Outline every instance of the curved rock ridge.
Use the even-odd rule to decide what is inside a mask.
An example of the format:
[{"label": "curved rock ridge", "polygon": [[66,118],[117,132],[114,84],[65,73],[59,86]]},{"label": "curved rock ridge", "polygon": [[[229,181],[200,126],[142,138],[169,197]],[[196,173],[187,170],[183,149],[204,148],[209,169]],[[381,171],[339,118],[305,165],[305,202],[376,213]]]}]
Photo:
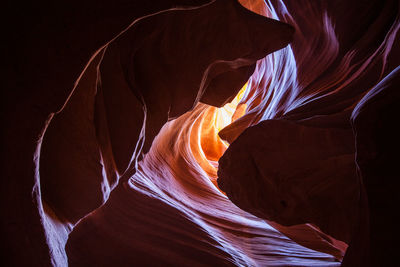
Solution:
[{"label": "curved rock ridge", "polygon": [[[99,264],[110,265],[116,262],[126,267],[133,264],[148,265],[156,265],[207,266],[211,265],[232,266],[283,266],[289,264],[293,266],[339,266],[339,261],[330,255],[309,249],[296,243],[272,227],[267,222],[248,213],[235,206],[213,183],[216,178],[217,169],[213,164],[212,155],[205,152],[202,131],[212,126],[214,120],[207,120],[207,114],[218,112],[215,108],[200,103],[194,110],[166,124],[156,138],[150,151],[138,165],[138,172],[127,181],[123,178],[104,205],[79,222],[70,235],[66,248],[69,262],[71,266],[95,265]],[[304,227],[293,231],[304,234],[297,237],[296,241],[340,257],[341,253],[329,240],[321,237],[316,230]],[[227,148],[225,144],[214,132],[215,145]]]},{"label": "curved rock ridge", "polygon": [[[17,43],[6,58],[9,68],[5,82],[14,98],[6,104],[5,143],[6,158],[0,205],[2,214],[1,229],[5,266],[274,266],[388,266],[397,261],[397,220],[383,206],[395,212],[399,202],[394,186],[397,176],[398,133],[396,129],[400,56],[399,5],[397,0],[334,1],[230,0],[96,1],[76,4],[72,2],[26,8],[27,12],[18,7],[17,18],[28,25],[9,35]],[[175,8],[181,4],[194,6]]]},{"label": "curved rock ridge", "polygon": [[[381,266],[386,262],[389,267],[397,259],[392,248],[396,247],[395,234],[389,232],[393,217],[382,209],[399,203],[391,186],[397,173],[390,164],[397,142],[389,125],[395,111],[394,104],[398,98],[397,89],[398,68],[390,72],[400,64],[398,40],[399,34],[398,3],[391,1],[384,4],[371,3],[364,12],[378,8],[375,15],[370,17],[373,22],[368,32],[361,32],[352,38],[347,34],[350,30],[340,22],[341,18],[364,21],[356,4],[349,4],[345,13],[339,6],[298,2],[288,4],[280,16],[295,25],[296,33],[291,47],[292,57],[287,56],[286,65],[276,64],[277,73],[269,70],[276,66],[266,58],[264,64],[259,64],[249,83],[250,88],[241,102],[249,106],[245,115],[221,131],[219,135],[231,144],[219,162],[218,185],[237,206],[261,218],[273,221],[279,225],[295,225],[307,222],[315,225],[323,232],[350,245],[343,261],[343,266]],[[242,167],[235,162],[240,162],[247,167]]]},{"label": "curved rock ridge", "polygon": [[[99,207],[106,201],[122,175],[126,177],[136,171],[138,159],[150,149],[154,138],[165,123],[192,109],[199,101],[221,107],[234,96],[253,73],[256,62],[270,53],[286,46],[291,40],[294,30],[290,25],[251,12],[235,1],[217,0],[199,7],[171,9],[140,18],[95,53],[76,83],[76,85],[62,108],[49,121],[40,146],[40,163],[39,168],[41,196],[44,204],[56,221],[70,227]],[[57,251],[63,251],[64,237],[56,242]],[[49,230],[51,236],[55,232]],[[260,33],[267,32],[268,36]]]},{"label": "curved rock ridge", "polygon": [[[258,265],[276,265],[281,266],[289,263],[295,266],[337,266],[343,255],[346,245],[326,235],[314,226],[306,225],[287,227],[275,224],[274,226],[303,246],[295,243],[263,221],[238,209],[216,187],[216,162],[228,145],[218,138],[215,125],[209,124],[220,110],[200,105],[191,112],[165,125],[158,135],[149,152],[138,166],[138,172],[128,181],[122,179],[106,204],[82,220],[73,230],[67,244],[67,254],[71,265],[111,263],[115,256],[120,264],[131,264],[135,261],[145,265],[154,262],[185,265],[193,264],[193,258],[198,265],[211,264],[228,264],[249,266]],[[180,223],[178,227],[169,225],[165,230],[163,222],[164,208],[157,208],[157,204],[174,208],[168,215]],[[190,239],[190,233],[200,228],[205,237],[205,243],[199,243]],[[183,253],[176,252],[181,249],[176,243],[190,244],[192,253]],[[153,211],[150,215],[138,213],[136,204],[144,209],[148,208]],[[171,245],[166,248],[163,241],[169,233],[175,237],[167,242]],[[104,252],[109,245],[118,247],[117,251]],[[151,247],[160,253],[145,253],[147,247]],[[204,252],[214,250],[213,254],[203,259]],[[139,240],[133,240],[138,234],[136,229],[140,229],[141,233]],[[135,195],[135,201],[130,204],[129,195]],[[115,234],[117,230],[128,234]],[[310,247],[321,252],[305,248]],[[165,255],[176,255],[170,258]],[[281,51],[285,55],[289,51]],[[272,247],[281,248],[276,251]]]},{"label": "curved rock ridge", "polygon": [[[214,1],[209,4],[194,8],[172,9],[139,19],[97,52],[88,64],[62,109],[50,121],[42,141],[40,160],[40,173],[42,196],[60,217],[73,224],[103,203],[117,183],[120,176],[128,170],[133,171],[140,154],[148,151],[154,138],[164,123],[192,109],[198,101],[219,106],[223,105],[231,96],[236,94],[251,75],[256,61],[270,53],[287,45],[292,38],[293,29],[290,25],[252,13],[234,1]],[[269,37],[262,37],[260,30],[268,33]],[[231,49],[226,49],[227,45],[233,45]],[[206,40],[210,45],[204,46]]]}]

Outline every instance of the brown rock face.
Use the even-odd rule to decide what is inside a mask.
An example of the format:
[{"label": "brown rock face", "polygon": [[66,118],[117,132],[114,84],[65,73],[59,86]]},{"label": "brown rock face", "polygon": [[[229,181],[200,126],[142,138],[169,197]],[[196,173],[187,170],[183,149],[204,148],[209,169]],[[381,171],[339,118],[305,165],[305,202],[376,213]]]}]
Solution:
[{"label": "brown rock face", "polygon": [[[397,67],[369,92],[365,96],[354,109],[352,116],[352,121],[357,150],[356,159],[359,176],[363,183],[365,198],[368,208],[364,220],[360,222],[360,229],[347,258],[343,261],[345,266],[354,266],[354,259],[366,251],[370,254],[369,258],[364,257],[366,263],[375,266],[393,266],[393,261],[397,256],[398,239],[399,235],[396,225],[396,215],[389,211],[396,208],[400,200],[395,185],[399,176],[397,169],[398,150],[400,146],[399,138],[400,134],[399,127],[395,127],[391,124],[396,118],[398,113],[397,108],[400,98],[399,88],[400,84],[400,68]],[[369,240],[371,246],[365,245],[365,240]]]},{"label": "brown rock face", "polygon": [[[295,34],[293,47],[297,65],[297,86],[302,85],[299,92],[289,87],[284,96],[276,97],[281,92],[274,89],[273,76],[264,74],[251,81],[262,87],[262,82],[269,81],[269,94],[255,90],[247,95],[243,102],[250,103],[247,114],[221,131],[219,135],[232,144],[219,161],[219,186],[236,205],[259,217],[274,221],[281,225],[295,225],[308,222],[317,225],[324,233],[350,244],[343,262],[345,266],[372,266],[390,265],[396,261],[395,252],[388,247],[395,247],[396,231],[389,233],[387,226],[395,221],[391,214],[383,211],[383,207],[397,205],[399,201],[389,184],[397,174],[392,161],[397,142],[389,125],[395,113],[393,104],[398,97],[393,88],[398,88],[398,69],[390,73],[399,63],[399,47],[396,43],[397,22],[391,24],[399,5],[389,1],[379,6],[376,19],[368,33],[362,33],[357,37],[344,34],[348,31],[340,21],[335,27],[335,32],[342,32],[341,36],[324,48],[332,57],[322,57],[317,61],[319,49],[324,50],[321,45],[314,47],[314,59],[307,56],[309,42]],[[300,29],[306,28],[302,34],[311,38],[312,34],[318,35],[318,26],[308,27],[302,24],[312,20],[306,17],[311,16],[312,10],[290,3],[289,7],[298,8],[299,12],[291,12]],[[357,47],[357,58],[367,59],[363,65],[350,76],[341,71],[341,66],[349,55],[348,47]],[[330,13],[340,17],[363,19],[351,11],[356,5],[349,4],[346,15],[339,14],[340,7],[327,7]],[[292,101],[299,103],[310,94],[315,97],[291,108]],[[385,36],[381,45],[377,47],[379,32]],[[349,127],[351,111],[352,116],[354,136]],[[265,100],[265,110],[260,111],[260,106]],[[379,4],[371,2],[370,9]],[[319,64],[330,68],[319,69]],[[326,84],[328,80],[338,82]],[[378,248],[381,243],[389,244]],[[383,54],[376,52],[385,50]],[[359,37],[359,42],[353,43]]]},{"label": "brown rock face", "polygon": [[352,230],[358,198],[358,182],[354,160],[354,143],[351,129],[325,128],[310,127],[284,120],[266,120],[245,130],[231,145],[219,161],[218,180],[218,185],[237,206],[259,217],[287,226],[309,223],[315,224],[324,232],[340,240],[347,242],[351,239]]},{"label": "brown rock face", "polygon": [[[62,109],[57,113],[47,129],[42,146],[40,169],[43,198],[65,220],[74,223],[104,202],[120,177],[129,167],[134,170],[137,158],[142,151],[147,152],[155,136],[167,120],[180,115],[189,110],[200,100],[204,102],[220,106],[239,90],[252,74],[256,61],[270,53],[287,45],[293,34],[293,28],[287,24],[260,16],[249,11],[234,1],[216,1],[198,8],[170,10],[146,17],[137,21],[99,51],[91,61]],[[260,38],[260,32],[268,32],[268,38]],[[233,49],[225,49],[231,44]],[[204,46],[204,41],[210,42]]]},{"label": "brown rock face", "polygon": [[149,1],[129,0],[61,1],[47,3],[6,3],[2,34],[7,43],[3,54],[2,105],[2,153],[0,205],[1,266],[340,266],[391,266],[397,262],[398,240],[396,211],[400,202],[396,189],[399,140],[397,103],[399,99],[400,27],[398,0],[275,1],[251,0],[159,0]]},{"label": "brown rock face", "polygon": [[[218,105],[222,105],[241,88],[252,73],[256,61],[268,54],[287,45],[294,30],[286,24],[253,14],[234,1],[216,1],[211,4],[190,9],[177,9],[146,17],[133,24],[122,34],[118,35],[134,19],[155,10],[151,8],[130,15],[128,11],[137,7],[125,4],[117,7],[94,3],[101,8],[93,8],[87,3],[78,6],[83,9],[92,10],[102,18],[87,16],[89,12],[79,11],[76,16],[58,14],[51,8],[47,18],[39,21],[57,22],[53,26],[43,27],[40,22],[33,25],[34,30],[22,36],[36,46],[22,51],[13,62],[24,64],[22,70],[29,70],[21,83],[26,87],[23,100],[18,99],[18,92],[15,98],[17,105],[8,111],[10,126],[16,121],[22,122],[16,127],[9,127],[7,150],[12,152],[7,156],[14,163],[7,167],[6,176],[8,181],[4,188],[5,203],[12,203],[21,208],[11,211],[4,203],[6,220],[4,228],[8,240],[25,240],[22,245],[17,241],[12,243],[9,255],[12,261],[41,266],[48,264],[63,265],[67,262],[63,247],[74,224],[105,202],[123,173],[134,173],[137,159],[141,152],[148,151],[154,138],[165,122],[191,109],[200,100]],[[36,262],[17,257],[20,246],[26,247],[26,255],[37,255]],[[269,31],[269,36],[259,36],[260,29]],[[62,30],[52,31],[55,26],[67,27],[66,32]],[[96,52],[83,71],[84,63]],[[226,80],[231,88],[223,86]],[[14,76],[10,75],[10,85]],[[167,7],[163,3],[160,9]],[[74,83],[80,72],[80,78]]]}]

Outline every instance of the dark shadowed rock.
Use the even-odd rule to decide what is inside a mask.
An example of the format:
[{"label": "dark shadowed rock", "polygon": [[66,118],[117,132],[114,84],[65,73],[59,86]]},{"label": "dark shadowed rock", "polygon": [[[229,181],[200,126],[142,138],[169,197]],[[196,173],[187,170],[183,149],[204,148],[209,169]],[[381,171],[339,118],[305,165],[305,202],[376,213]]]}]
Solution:
[{"label": "dark shadowed rock", "polygon": [[352,121],[356,144],[356,159],[359,176],[362,180],[364,188],[365,213],[364,220],[359,222],[358,228],[362,229],[352,243],[344,260],[344,266],[353,266],[360,259],[372,266],[394,266],[398,253],[399,231],[397,225],[397,213],[392,211],[397,210],[400,203],[400,199],[397,188],[398,180],[400,176],[398,170],[398,152],[400,148],[400,128],[395,125],[399,114],[398,107],[400,99],[400,67],[397,67],[363,97],[355,108],[352,115]]},{"label": "dark shadowed rock", "polygon": [[218,180],[218,185],[237,206],[262,218],[287,226],[308,223],[312,223],[316,225],[324,232],[342,241],[349,242],[355,217],[354,211],[358,201],[358,183],[354,158],[354,143],[351,129],[307,127],[293,122],[282,120],[267,120],[245,130],[231,145],[219,161]]},{"label": "dark shadowed rock", "polygon": [[43,197],[52,208],[63,218],[74,223],[104,202],[120,177],[129,168],[134,169],[138,156],[148,151],[154,138],[165,122],[190,110],[200,101],[220,106],[237,93],[253,72],[256,61],[270,53],[287,45],[293,34],[293,28],[285,23],[263,17],[249,11],[236,2],[220,0],[197,8],[187,9],[174,9],[143,18],[134,23],[117,37],[97,52],[62,109],[54,116],[44,136],[40,170]]}]

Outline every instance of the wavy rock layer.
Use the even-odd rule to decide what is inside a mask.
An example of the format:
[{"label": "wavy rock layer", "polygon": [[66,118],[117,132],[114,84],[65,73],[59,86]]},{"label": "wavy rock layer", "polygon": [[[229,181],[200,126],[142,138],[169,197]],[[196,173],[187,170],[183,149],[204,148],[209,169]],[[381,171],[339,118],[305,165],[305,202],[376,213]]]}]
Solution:
[{"label": "wavy rock layer", "polygon": [[[116,266],[148,265],[219,266],[339,266],[367,266],[371,263],[390,265],[396,258],[397,227],[393,218],[381,210],[382,205],[396,211],[399,202],[392,186],[396,177],[397,132],[391,127],[397,118],[396,105],[398,98],[398,69],[392,72],[400,63],[398,1],[289,1],[245,1],[217,0],[212,3],[192,8],[180,8],[145,17],[128,26],[132,19],[176,5],[166,1],[140,5],[136,1],[109,5],[98,1],[63,5],[61,17],[58,6],[49,6],[50,13],[33,8],[31,15],[20,19],[31,26],[9,36],[17,40],[16,53],[11,53],[6,85],[16,88],[13,99],[7,104],[6,149],[9,162],[5,167],[0,204],[4,218],[1,227],[7,264],[27,266]],[[19,77],[20,70],[26,72],[25,78]],[[234,98],[247,80],[245,88]]]},{"label": "wavy rock layer", "polygon": [[[199,105],[195,110],[165,125],[156,139],[150,151],[139,165],[137,173],[127,181],[122,179],[106,204],[79,222],[70,235],[67,245],[67,254],[71,266],[83,266],[89,264],[111,264],[116,260],[121,265],[144,264],[193,265],[197,266],[214,265],[231,265],[252,266],[256,265],[279,266],[287,264],[294,266],[337,266],[338,264],[332,256],[311,250],[297,244],[273,228],[266,222],[239,209],[225,196],[218,189],[212,182],[216,179],[216,169],[209,158],[213,155],[204,154],[201,130],[209,127],[210,121],[203,121],[209,111],[216,112],[215,108]],[[309,235],[304,235],[299,241],[330,252],[340,254],[330,243],[324,240],[314,231],[309,231]],[[214,134],[216,144],[226,148],[225,144]]]},{"label": "wavy rock layer", "polygon": [[[381,5],[372,3],[364,10],[353,10],[357,5],[349,5],[345,15],[339,13],[340,7],[326,6],[326,13],[315,11],[323,8],[324,4],[311,5],[307,3],[295,10],[297,3],[288,5],[297,30],[292,47],[297,66],[296,79],[284,78],[274,82],[274,76],[258,67],[249,84],[256,84],[257,88],[263,87],[266,80],[270,83],[267,90],[249,90],[244,101],[251,106],[246,115],[221,131],[220,136],[232,144],[220,160],[218,185],[235,204],[254,215],[284,225],[295,225],[301,223],[312,223],[325,233],[350,245],[342,264],[346,266],[379,266],[385,262],[389,265],[396,261],[395,253],[390,251],[397,246],[394,236],[398,235],[385,230],[394,220],[391,214],[383,212],[382,208],[399,202],[389,185],[396,173],[389,163],[395,150],[387,143],[397,144],[388,125],[394,113],[392,103],[398,100],[398,94],[394,91],[397,84],[398,70],[389,73],[400,63],[398,55],[399,48],[395,41],[399,31],[398,3],[390,2]],[[349,30],[342,25],[340,18],[365,20],[360,14],[379,7],[379,12],[369,30],[352,36],[346,34]],[[269,103],[266,105],[253,105],[254,101]],[[312,22],[320,21],[319,25],[307,26]],[[235,162],[240,162],[247,167],[241,168]],[[255,122],[259,124],[248,128]],[[285,69],[282,73],[288,75]]]},{"label": "wavy rock layer", "polygon": [[[110,192],[118,182],[119,177],[127,171],[134,171],[138,158],[149,150],[154,138],[165,123],[193,108],[199,100],[205,103],[221,106],[237,93],[254,71],[255,62],[270,53],[287,45],[292,37],[294,31],[290,25],[252,13],[236,2],[217,1],[200,7],[188,9],[173,9],[147,16],[136,21],[96,53],[90,61],[64,106],[50,121],[41,145],[40,173],[42,196],[60,217],[71,223],[75,223],[81,218],[103,204]],[[213,45],[202,47],[202,40],[215,40]],[[260,35],[259,31],[269,32],[268,36]],[[229,44],[233,44],[232,49],[225,49]]]}]

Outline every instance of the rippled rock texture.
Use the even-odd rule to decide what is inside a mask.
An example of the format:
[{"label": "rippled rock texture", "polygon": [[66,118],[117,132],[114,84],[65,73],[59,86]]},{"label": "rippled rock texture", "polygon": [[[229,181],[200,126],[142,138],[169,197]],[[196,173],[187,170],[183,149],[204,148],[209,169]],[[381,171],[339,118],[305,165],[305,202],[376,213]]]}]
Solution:
[{"label": "rippled rock texture", "polygon": [[[394,152],[398,142],[393,136],[397,130],[390,130],[389,121],[393,121],[394,107],[390,104],[398,101],[397,87],[398,69],[391,72],[399,63],[398,48],[395,39],[399,26],[397,21],[388,26],[392,12],[387,6],[382,6],[379,17],[361,39],[352,39],[344,33],[349,30],[338,31],[341,25],[333,26],[324,17],[325,36],[321,35],[318,47],[295,38],[292,46],[298,68],[296,87],[302,91],[286,89],[284,98],[269,93],[269,102],[278,101],[277,105],[267,105],[261,120],[257,125],[246,128],[261,115],[249,113],[220,132],[220,136],[232,144],[219,161],[218,185],[236,205],[257,216],[284,225],[295,225],[307,222],[316,226],[325,233],[350,245],[343,261],[344,266],[391,266],[396,261],[397,233],[394,225],[390,227],[395,221],[391,213],[385,212],[386,208],[400,203],[394,191],[394,177],[398,176],[390,163],[395,157]],[[304,13],[292,13],[295,22],[304,23]],[[379,44],[372,36],[388,29],[385,36]],[[330,26],[336,29],[337,36],[328,42]],[[309,49],[313,49],[314,59],[304,57]],[[361,68],[355,68],[358,57]],[[328,7],[334,14],[336,8]],[[266,98],[260,93],[260,101]]]},{"label": "rippled rock texture", "polygon": [[391,266],[396,260],[398,234],[394,212],[400,202],[395,191],[398,142],[397,112],[400,54],[398,1],[240,1],[230,0],[202,1],[154,1],[146,3],[122,1],[71,2],[21,8],[14,4],[8,13],[25,26],[5,31],[14,43],[8,47],[5,87],[10,88],[4,108],[4,161],[1,200],[4,264],[20,266],[167,266],[340,266]]},{"label": "rippled rock texture", "polygon": [[[217,1],[198,8],[169,10],[143,18],[137,21],[99,51],[88,65],[62,110],[56,114],[49,124],[42,144],[40,169],[42,196],[67,221],[74,223],[104,202],[122,174],[130,167],[134,170],[138,155],[148,151],[155,136],[167,121],[181,115],[195,106],[199,100],[217,106],[223,106],[227,100],[236,94],[254,71],[256,61],[270,53],[287,45],[292,38],[294,30],[291,26],[250,12],[238,3],[232,2]],[[269,32],[268,37],[262,38],[259,31]],[[213,41],[213,45],[205,45],[206,40]],[[232,49],[225,49],[232,44]],[[194,61],[197,67],[192,68]]]}]

